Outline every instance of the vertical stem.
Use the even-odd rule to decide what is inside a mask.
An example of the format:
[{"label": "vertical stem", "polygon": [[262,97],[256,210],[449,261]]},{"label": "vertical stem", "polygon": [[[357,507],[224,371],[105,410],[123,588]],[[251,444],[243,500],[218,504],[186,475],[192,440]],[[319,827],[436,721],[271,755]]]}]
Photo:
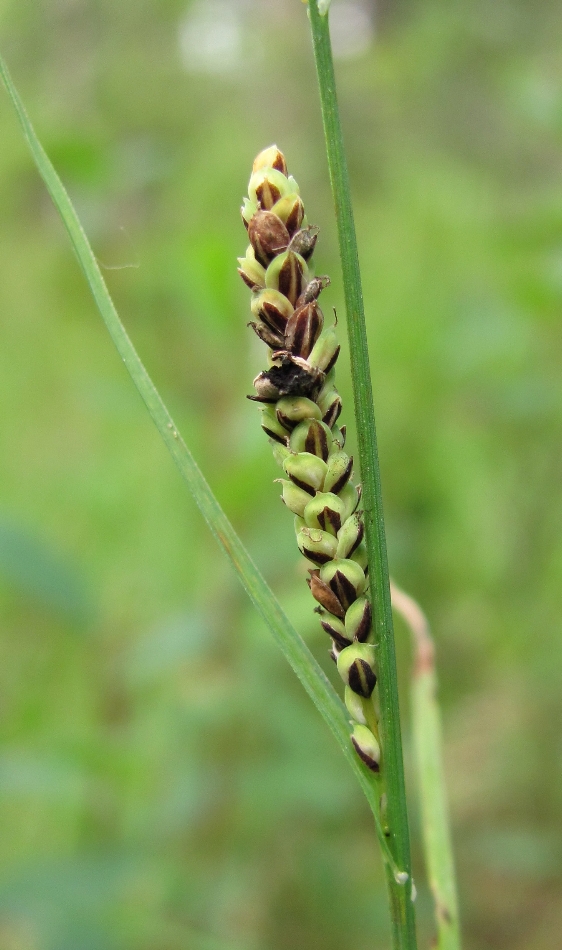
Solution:
[{"label": "vertical stem", "polygon": [[410,848],[402,752],[395,652],[389,578],[371,381],[358,255],[348,174],[338,109],[328,18],[320,14],[316,0],[309,0],[308,4],[332,191],[334,199],[345,296],[360,467],[363,490],[362,500],[365,514],[365,526],[378,661],[380,705],[380,727],[383,766],[381,772],[387,796],[387,819],[390,849],[398,866],[407,876],[406,883],[399,883],[387,869],[394,949],[399,950],[415,950],[416,944],[414,911],[412,902]]}]

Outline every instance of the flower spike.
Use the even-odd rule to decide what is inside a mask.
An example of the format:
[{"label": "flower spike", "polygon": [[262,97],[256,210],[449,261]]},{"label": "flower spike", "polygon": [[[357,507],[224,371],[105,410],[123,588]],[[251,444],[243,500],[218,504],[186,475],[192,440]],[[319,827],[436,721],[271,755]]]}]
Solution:
[{"label": "flower spike", "polygon": [[273,447],[274,456],[287,478],[278,479],[282,487],[282,500],[294,516],[297,547],[311,565],[308,581],[322,627],[331,639],[331,655],[345,684],[345,703],[353,721],[352,745],[367,768],[377,774],[381,758],[372,696],[377,680],[375,649],[372,643],[372,611],[369,596],[362,513],[358,508],[361,490],[352,482],[353,459],[344,452],[346,426],[337,426],[343,404],[334,382],[340,347],[335,326],[326,327],[318,299],[330,282],[327,276],[314,276],[312,260],[320,229],[307,223],[297,183],[288,175],[286,159],[275,144],[259,153],[254,162],[249,187],[249,197],[243,200],[242,216],[249,244],[238,271],[252,291],[250,326],[269,350],[269,366],[254,379],[255,395],[248,397],[261,404],[262,426]]}]

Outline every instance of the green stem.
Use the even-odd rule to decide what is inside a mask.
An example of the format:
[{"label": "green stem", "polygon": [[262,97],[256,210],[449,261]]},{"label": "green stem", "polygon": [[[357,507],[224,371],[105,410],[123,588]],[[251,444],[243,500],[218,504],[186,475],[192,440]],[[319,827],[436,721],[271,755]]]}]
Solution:
[{"label": "green stem", "polygon": [[338,108],[328,18],[319,12],[316,0],[310,0],[308,4],[332,191],[334,199],[343,277],[355,407],[356,424],[365,516],[365,525],[378,660],[383,772],[387,798],[387,816],[390,849],[399,868],[409,876],[404,887],[388,875],[394,947],[398,950],[415,950],[416,944],[414,911],[411,896],[411,869],[409,835],[403,764],[393,626],[377,445],[367,340],[357,247],[347,167]]}]

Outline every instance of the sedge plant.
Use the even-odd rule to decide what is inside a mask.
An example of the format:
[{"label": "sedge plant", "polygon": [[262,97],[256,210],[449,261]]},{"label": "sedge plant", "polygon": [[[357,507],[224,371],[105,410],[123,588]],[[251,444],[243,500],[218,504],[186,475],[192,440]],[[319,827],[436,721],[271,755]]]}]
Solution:
[{"label": "sedge plant", "polygon": [[[371,808],[387,877],[393,950],[416,950],[414,898],[404,780],[390,591],[368,353],[357,251],[346,164],[336,98],[326,0],[309,0],[308,4],[341,255],[357,429],[359,486],[353,478],[353,461],[345,451],[345,427],[340,425],[341,399],[335,385],[335,364],[340,350],[335,326],[325,326],[318,298],[330,281],[313,275],[311,261],[319,230],[308,224],[296,182],[288,175],[284,156],[274,145],[256,158],[242,214],[250,244],[239,270],[251,290],[252,327],[268,349],[268,365],[254,382],[254,399],[261,405],[261,422],[284,474],[280,480],[283,500],[294,516],[297,546],[310,563],[309,584],[322,627],[332,641],[331,652],[345,685],[343,703],[274,596],[209,487],[141,361],[115,309],[95,257],[69,197],[41,145],[1,57],[0,73],[40,174],[63,221],[98,308],[122,360],[212,532],[231,561],[253,603],[335,737],[356,776]],[[423,810],[438,831],[424,837],[432,880],[441,882],[434,895],[448,894],[448,914],[455,914],[455,927],[437,913],[440,950],[459,950],[454,882],[441,771],[433,770],[422,783],[426,804],[435,789],[441,807]],[[439,762],[439,736],[434,717],[423,717],[418,726],[420,772],[431,758]]]}]

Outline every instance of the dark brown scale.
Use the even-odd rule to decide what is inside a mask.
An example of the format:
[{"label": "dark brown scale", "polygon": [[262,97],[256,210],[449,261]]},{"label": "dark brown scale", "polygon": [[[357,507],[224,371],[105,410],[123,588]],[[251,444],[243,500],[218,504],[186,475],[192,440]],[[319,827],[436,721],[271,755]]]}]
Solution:
[{"label": "dark brown scale", "polygon": [[259,289],[257,284],[248,277],[241,268],[238,268],[238,272],[247,286],[252,290]]},{"label": "dark brown scale", "polygon": [[284,334],[288,320],[287,316],[269,301],[264,301],[261,306],[259,312],[260,319],[275,331]]},{"label": "dark brown scale", "polygon": [[250,322],[248,325],[252,328],[258,337],[269,347],[273,350],[279,350],[284,348],[284,336],[274,331],[268,326],[263,323]]},{"label": "dark brown scale", "polygon": [[365,642],[371,630],[372,618],[372,610],[370,602],[366,599],[362,619],[355,633],[355,640],[361,642]]},{"label": "dark brown scale", "polygon": [[287,229],[290,235],[292,235],[300,228],[304,215],[304,207],[301,199],[297,198],[294,203],[293,207],[285,223]]},{"label": "dark brown scale", "polygon": [[336,534],[341,529],[341,518],[340,513],[327,506],[318,514],[318,520],[323,530],[328,531],[330,527],[333,529]]},{"label": "dark brown scale", "polygon": [[350,457],[347,465],[344,471],[340,477],[331,487],[330,491],[334,494],[338,494],[347,483],[351,477],[353,466],[353,457]]},{"label": "dark brown scale", "polygon": [[338,394],[334,399],[322,417],[322,421],[331,429],[337,421],[342,409],[342,404],[341,399]]},{"label": "dark brown scale", "polygon": [[313,420],[310,425],[305,441],[305,451],[315,455],[327,462],[329,455],[329,447],[326,432],[317,420]]},{"label": "dark brown scale", "polygon": [[351,645],[352,641],[342,636],[341,632],[337,630],[331,625],[329,621],[321,620],[321,625],[323,628],[332,638],[341,649]]},{"label": "dark brown scale", "polygon": [[287,256],[279,272],[278,279],[278,289],[290,302],[294,307],[297,299],[301,294],[303,282],[303,264],[293,252],[288,252]]},{"label": "dark brown scale", "polygon": [[313,551],[307,548],[304,542],[300,549],[301,553],[311,561],[320,566],[333,559],[329,554],[319,552],[315,550]]},{"label": "dark brown scale", "polygon": [[281,193],[277,187],[266,178],[256,189],[256,195],[258,202],[262,209],[268,210],[281,198]]},{"label": "dark brown scale", "polygon": [[351,689],[359,695],[365,698],[370,698],[376,684],[376,676],[370,665],[364,659],[356,659],[349,668],[348,677],[348,682]]},{"label": "dark brown scale", "polygon": [[357,598],[357,592],[354,586],[343,572],[337,570],[331,579],[329,585],[343,607],[345,612]]},{"label": "dark brown scale", "polygon": [[287,248],[290,240],[289,232],[277,215],[269,211],[259,210],[253,215],[249,224],[248,235],[257,260],[266,268],[272,259],[279,253]]},{"label": "dark brown scale", "polygon": [[352,742],[357,753],[361,759],[368,768],[375,773],[379,773],[380,769],[379,763],[364,752],[352,734],[351,738]]},{"label": "dark brown scale", "polygon": [[345,611],[341,603],[336,595],[326,583],[320,579],[318,572],[311,572],[310,578],[307,582],[310,588],[314,599],[330,613],[342,620],[345,618]]},{"label": "dark brown scale", "polygon": [[296,309],[287,321],[285,333],[285,343],[287,350],[294,355],[306,360],[323,328],[323,314],[317,303],[313,301]]}]

